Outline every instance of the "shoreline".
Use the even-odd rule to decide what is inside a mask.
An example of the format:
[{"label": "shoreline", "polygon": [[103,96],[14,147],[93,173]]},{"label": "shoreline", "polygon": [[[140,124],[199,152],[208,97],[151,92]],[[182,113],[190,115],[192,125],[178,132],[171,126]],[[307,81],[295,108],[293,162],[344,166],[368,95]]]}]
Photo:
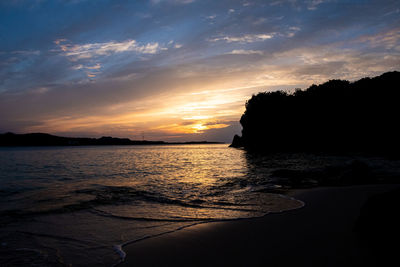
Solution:
[{"label": "shoreline", "polygon": [[279,213],[271,213],[259,218],[243,219],[235,221],[203,223],[126,245],[123,249],[126,254],[125,260],[117,266],[255,266],[263,265],[280,266],[294,265],[299,266],[368,266],[386,259],[378,259],[378,255],[371,255],[370,250],[363,245],[354,230],[356,221],[364,204],[371,196],[397,189],[400,185],[363,185],[359,186],[333,187],[323,187],[308,189],[293,190],[286,195],[304,202],[305,206],[292,210]]},{"label": "shoreline", "polygon": [[170,142],[159,140],[150,141],[152,140],[132,140],[128,138],[123,138],[104,136],[100,138],[80,137],[68,137],[52,135],[47,133],[35,133],[17,134],[8,132],[6,133],[0,133],[0,147],[69,147],[92,146],[131,146],[154,145],[198,145],[221,144],[225,144],[224,142],[208,141],[205,140],[197,141]]},{"label": "shoreline", "polygon": [[259,217],[247,218],[225,219],[205,221],[201,221],[188,225],[182,226],[176,229],[165,232],[160,233],[153,235],[145,236],[141,238],[127,241],[123,243],[114,245],[113,246],[114,251],[120,256],[120,261],[112,265],[112,267],[117,266],[125,262],[126,257],[126,253],[124,247],[128,246],[135,243],[140,242],[144,240],[151,239],[170,234],[180,231],[184,229],[198,226],[204,224],[231,222],[261,218],[268,215],[273,214],[278,214],[288,212],[294,210],[303,208],[306,204],[304,202],[290,195],[291,190],[285,194],[281,194],[277,193],[275,194],[279,195],[284,198],[289,198],[287,199],[293,200],[299,203],[299,206],[294,208],[278,210],[279,211],[271,211],[264,215]]}]

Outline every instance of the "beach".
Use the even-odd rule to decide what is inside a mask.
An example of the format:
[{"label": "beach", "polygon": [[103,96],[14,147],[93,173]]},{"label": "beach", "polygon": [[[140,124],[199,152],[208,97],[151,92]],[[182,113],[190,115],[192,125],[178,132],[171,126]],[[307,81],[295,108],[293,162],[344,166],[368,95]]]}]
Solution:
[{"label": "beach", "polygon": [[122,247],[128,256],[120,266],[387,266],[394,256],[384,249],[388,244],[376,244],[381,248],[378,252],[374,251],[375,245],[366,244],[355,230],[356,223],[360,215],[360,210],[371,196],[397,189],[400,185],[363,185],[357,186],[316,188],[291,192],[291,196],[304,202],[305,206],[300,209],[267,215],[260,218],[246,219],[227,222],[205,223],[183,229],[179,231],[148,239]]}]

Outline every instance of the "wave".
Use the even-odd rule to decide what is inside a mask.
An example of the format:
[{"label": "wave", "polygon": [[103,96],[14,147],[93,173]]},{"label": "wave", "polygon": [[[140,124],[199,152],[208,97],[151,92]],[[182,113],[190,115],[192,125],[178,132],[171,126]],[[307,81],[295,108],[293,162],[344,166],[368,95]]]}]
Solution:
[{"label": "wave", "polygon": [[145,221],[166,222],[182,222],[203,221],[210,221],[213,219],[208,219],[188,218],[166,219],[160,218],[155,218],[135,217],[125,216],[113,214],[102,210],[95,209],[91,209],[90,213],[91,212],[96,215],[106,217],[123,220],[141,221]]},{"label": "wave", "polygon": [[[75,199],[76,203],[61,205],[55,208],[53,207],[46,209],[46,202],[54,203],[56,199],[58,203],[66,199],[71,200],[66,197],[57,199],[53,198],[40,199],[36,203],[35,210],[4,210],[0,214],[3,218],[2,223],[6,222],[5,218],[18,219],[28,218],[35,215],[43,215],[74,212],[85,210],[90,211],[102,216],[113,216],[109,213],[106,214],[101,212],[96,208],[100,206],[117,206],[127,204],[134,204],[142,206],[145,203],[153,203],[161,205],[176,206],[182,207],[185,209],[232,211],[234,212],[255,213],[265,212],[260,207],[262,203],[248,201],[248,196],[242,197],[246,194],[265,193],[260,187],[248,187],[238,190],[226,191],[225,194],[220,196],[216,195],[197,196],[197,198],[183,200],[169,197],[159,194],[126,186],[103,186],[97,185],[91,188],[75,190]],[[173,217],[166,218],[154,217],[145,217],[141,216],[135,217],[129,217],[117,215],[112,215],[117,219],[145,221],[185,222],[190,221],[221,219],[206,217],[208,218]],[[81,195],[89,195],[82,201]],[[233,196],[239,199],[236,202],[232,200]],[[158,211],[165,210],[161,206]],[[72,192],[72,201],[74,197]]]},{"label": "wave", "polygon": [[142,190],[137,190],[131,187],[121,186],[102,186],[97,188],[78,190],[74,192],[92,195],[94,199],[66,206],[65,208],[73,210],[84,208],[91,208],[102,205],[116,205],[130,203],[128,202],[140,201],[180,206],[191,208],[233,210],[238,211],[253,212],[258,210],[256,209],[240,208],[237,207],[254,206],[258,205],[254,203],[236,203],[224,201],[215,201],[197,198],[193,199],[182,200],[165,196],[161,194]]}]

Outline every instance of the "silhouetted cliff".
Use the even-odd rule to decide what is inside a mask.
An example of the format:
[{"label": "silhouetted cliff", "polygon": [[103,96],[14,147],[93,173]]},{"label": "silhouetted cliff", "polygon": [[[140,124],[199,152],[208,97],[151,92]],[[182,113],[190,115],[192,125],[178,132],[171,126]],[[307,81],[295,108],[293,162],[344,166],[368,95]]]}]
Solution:
[{"label": "silhouetted cliff", "polygon": [[269,152],[280,151],[310,151],[353,152],[383,152],[398,153],[400,148],[400,131],[398,125],[400,106],[400,72],[389,72],[377,77],[371,78],[364,78],[355,82],[340,80],[332,80],[320,85],[312,85],[306,91],[296,90],[292,95],[282,91],[272,92],[263,92],[253,96],[246,104],[246,109],[240,120],[243,128],[241,137],[235,135],[232,147],[243,147],[249,150]]}]

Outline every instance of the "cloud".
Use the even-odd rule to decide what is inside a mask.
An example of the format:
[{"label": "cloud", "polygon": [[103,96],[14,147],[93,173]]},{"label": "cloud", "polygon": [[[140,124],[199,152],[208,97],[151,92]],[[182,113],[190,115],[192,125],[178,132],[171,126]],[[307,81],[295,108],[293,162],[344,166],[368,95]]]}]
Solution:
[{"label": "cloud", "polygon": [[206,17],[206,18],[210,20],[212,20],[216,18],[218,16],[214,14]]},{"label": "cloud", "polygon": [[[221,62],[219,66],[210,64],[210,59],[157,69],[151,68],[141,70],[126,66],[120,74],[114,72],[112,79],[101,79],[99,83],[59,85],[48,89],[38,89],[36,93],[9,97],[3,94],[0,98],[0,114],[8,120],[4,125],[19,125],[19,131],[35,131],[60,132],[76,135],[83,132],[90,136],[106,134],[116,136],[131,137],[134,132],[146,131],[147,138],[170,140],[198,140],[202,138],[209,141],[221,135],[226,142],[233,136],[231,128],[225,126],[230,125],[229,121],[238,121],[243,111],[245,101],[254,93],[267,90],[305,88],[313,83],[318,83],[334,78],[344,78],[352,80],[369,75],[381,73],[399,66],[400,59],[398,55],[388,55],[384,53],[363,53],[356,50],[346,49],[333,45],[302,47],[274,52],[267,55],[260,55],[260,63],[255,58]],[[27,124],[24,129],[21,125],[27,118],[34,124]],[[120,79],[124,75],[130,75],[138,73],[125,81]],[[187,119],[185,128],[180,124]],[[220,61],[222,57],[216,57],[216,61]],[[247,52],[238,50],[238,54]],[[12,109],[15,105],[20,108]]]},{"label": "cloud", "polygon": [[274,61],[277,63],[276,59],[280,59],[284,64],[275,66],[280,69],[285,71],[278,74],[282,77],[284,72],[285,74],[299,80],[307,81],[306,85],[323,82],[330,79],[340,79],[355,80],[367,76],[372,76],[379,75],[386,71],[396,70],[400,64],[400,54],[389,54],[385,51],[377,51],[373,52],[369,51],[364,52],[356,49],[346,48],[342,47],[337,44],[331,44],[329,45],[306,47],[301,47],[281,52],[277,52],[273,54]]},{"label": "cloud", "polygon": [[15,54],[26,56],[35,55],[40,55],[41,52],[38,50],[19,50],[17,51],[13,51],[10,53]]},{"label": "cloud", "polygon": [[290,38],[295,36],[296,33],[301,30],[301,28],[296,26],[291,26],[293,27],[289,27],[289,29],[286,34],[286,36]]},{"label": "cloud", "polygon": [[54,40],[54,42],[58,47],[61,54],[73,62],[80,62],[80,64],[70,67],[75,70],[85,70],[86,77],[92,80],[94,78],[101,73],[102,64],[98,62],[93,63],[93,61],[98,61],[105,57],[107,57],[118,54],[127,53],[134,53],[140,55],[153,55],[159,53],[157,52],[168,50],[168,48],[160,46],[157,42],[153,42],[145,44],[139,44],[134,40],[128,40],[120,42],[113,41],[109,42],[97,43],[75,44],[70,43],[66,38]]},{"label": "cloud", "polygon": [[209,41],[214,42],[222,41],[226,41],[228,43],[236,42],[247,43],[251,43],[255,42],[264,41],[270,39],[274,37],[275,33],[271,33],[269,34],[250,34],[239,36],[226,36],[213,38],[209,39]]},{"label": "cloud", "polygon": [[57,39],[53,42],[57,45],[60,45],[60,43],[68,41],[68,40],[64,38],[59,38],[61,39]]},{"label": "cloud", "polygon": [[46,87],[41,87],[37,88],[31,91],[32,93],[41,94],[47,93],[50,89]]},{"label": "cloud", "polygon": [[371,47],[375,48],[378,47],[382,47],[386,49],[392,49],[394,48],[400,51],[400,28],[397,28],[382,32],[376,34],[368,35],[364,35],[358,38],[355,42],[364,43],[368,43]]},{"label": "cloud", "polygon": [[241,50],[234,50],[228,53],[228,54],[241,55],[263,55],[264,53],[263,51],[257,50],[245,50],[239,49]]},{"label": "cloud", "polygon": [[101,68],[101,64],[97,63],[96,65],[91,66],[87,66],[86,69],[95,70],[97,70]]},{"label": "cloud", "polygon": [[156,5],[157,4],[164,3],[181,4],[189,4],[195,2],[195,0],[151,0],[151,3]]},{"label": "cloud", "polygon": [[310,10],[316,10],[318,6],[319,5],[325,2],[327,2],[327,0],[311,0],[307,2],[307,6],[308,4],[307,9]]},{"label": "cloud", "polygon": [[58,46],[65,56],[70,57],[74,60],[90,58],[97,56],[107,56],[113,54],[127,52],[133,52],[141,54],[155,54],[160,51],[162,47],[156,42],[149,43],[140,45],[134,40],[128,40],[121,42],[115,42],[115,41],[99,43],[73,44],[68,43],[66,39],[58,39],[53,42]]},{"label": "cloud", "polygon": [[268,21],[268,19],[263,17],[262,17],[255,19],[255,21],[251,24],[256,25],[260,25]]}]

